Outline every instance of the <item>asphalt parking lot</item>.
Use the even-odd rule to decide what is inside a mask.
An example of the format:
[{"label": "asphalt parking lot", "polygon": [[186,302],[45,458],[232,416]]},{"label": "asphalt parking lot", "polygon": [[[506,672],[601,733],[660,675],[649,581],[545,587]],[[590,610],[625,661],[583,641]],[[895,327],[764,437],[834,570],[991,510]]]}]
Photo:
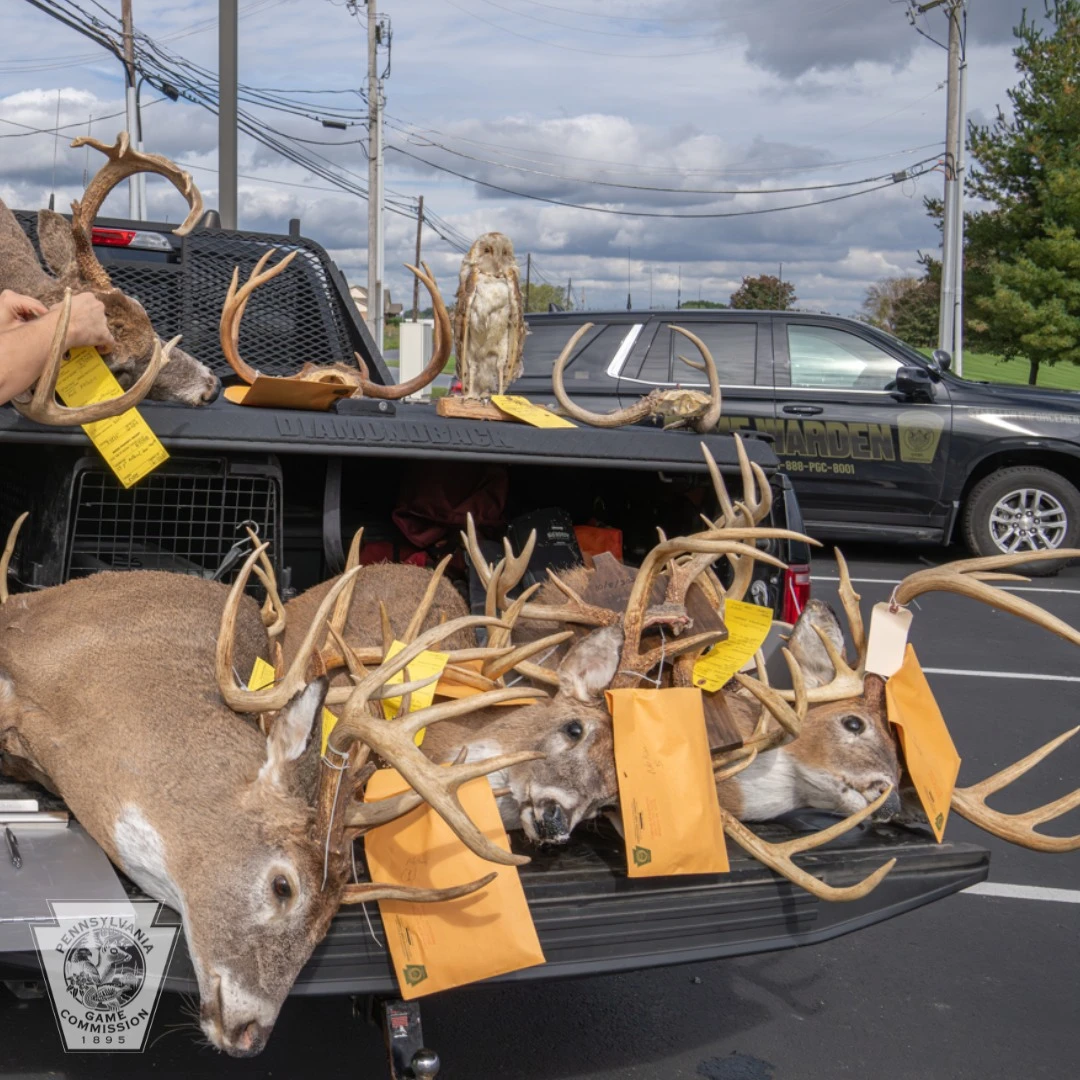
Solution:
[{"label": "asphalt parking lot", "polygon": [[[477,988],[424,1003],[425,1039],[443,1055],[443,1080],[632,1080],[682,1077],[709,1080],[827,1080],[836,1076],[892,1080],[1008,1080],[1076,1077],[1080,1060],[1080,854],[1038,855],[1013,848],[954,818],[950,834],[987,846],[992,852],[990,884],[819,947],[660,971],[529,987]],[[974,783],[1074,724],[1080,697],[1080,666],[1076,648],[1015,618],[958,597],[935,595],[919,599],[911,636],[963,759],[960,783]],[[148,1053],[131,1057],[63,1054],[48,1003],[0,999],[0,1073],[12,1077],[262,1077],[381,1078],[386,1070],[379,1031],[352,1016],[349,1000],[294,999],[285,1006],[267,1052],[252,1061],[231,1061],[200,1045],[180,1014],[180,1001],[166,997],[156,1017]],[[905,574],[944,557],[940,549],[850,548],[846,551],[865,614]],[[1002,810],[1021,810],[1055,798],[1080,783],[1079,737],[994,801]],[[1073,625],[1080,625],[1080,566],[1014,588]],[[815,596],[835,597],[835,563],[825,556],[815,562]],[[1080,832],[1080,811],[1072,811],[1054,831]]]}]

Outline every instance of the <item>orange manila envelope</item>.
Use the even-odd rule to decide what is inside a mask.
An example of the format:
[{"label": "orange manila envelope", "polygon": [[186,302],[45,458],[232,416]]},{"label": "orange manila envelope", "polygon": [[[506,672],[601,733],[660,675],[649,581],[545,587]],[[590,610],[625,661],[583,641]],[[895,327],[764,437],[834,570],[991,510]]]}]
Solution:
[{"label": "orange manila envelope", "polygon": [[933,831],[939,843],[943,838],[953,793],[961,761],[912,646],[907,644],[902,667],[886,681],[887,710],[889,721],[896,726],[905,763]]},{"label": "orange manila envelope", "polygon": [[[372,830],[365,838],[366,855],[372,881],[428,888],[444,888],[459,885],[496,872],[498,876],[481,891],[452,901],[434,903],[378,902],[402,998],[408,1000],[545,962],[516,867],[492,864],[470,851],[435,811],[425,804],[395,821]],[[490,784],[482,777],[462,785],[458,795],[467,814],[490,840],[509,851],[509,845]],[[394,769],[381,769],[372,776],[364,797],[369,801],[395,795],[409,787]]]},{"label": "orange manila envelope", "polygon": [[636,877],[729,872],[723,828],[710,755],[701,692],[698,688],[668,688],[664,689],[624,689],[607,691],[607,702],[613,718],[614,744],[629,877]]}]

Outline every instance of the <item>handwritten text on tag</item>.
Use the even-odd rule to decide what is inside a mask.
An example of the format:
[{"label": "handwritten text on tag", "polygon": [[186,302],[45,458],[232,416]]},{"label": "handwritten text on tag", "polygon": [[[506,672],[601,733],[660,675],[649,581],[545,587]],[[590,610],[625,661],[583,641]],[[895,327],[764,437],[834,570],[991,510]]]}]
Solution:
[{"label": "handwritten text on tag", "polygon": [[772,623],[772,611],[766,607],[739,601],[729,600],[725,603],[724,621],[728,631],[728,638],[716,644],[694,664],[694,684],[709,693],[718,690],[752,658],[765,641]]},{"label": "handwritten text on tag", "polygon": [[[84,425],[84,430],[125,488],[131,487],[167,459],[169,455],[137,410],[132,408],[122,414]],[[69,359],[62,364],[55,387],[62,401],[71,408],[112,400],[124,392],[96,349],[88,346],[70,350]]]}]

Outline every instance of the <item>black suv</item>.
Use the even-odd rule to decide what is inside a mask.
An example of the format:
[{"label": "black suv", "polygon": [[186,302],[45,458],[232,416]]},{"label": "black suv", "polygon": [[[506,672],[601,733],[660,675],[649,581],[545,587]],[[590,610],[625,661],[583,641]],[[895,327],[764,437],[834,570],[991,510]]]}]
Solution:
[{"label": "black suv", "polygon": [[852,319],[796,312],[685,310],[668,312],[558,313],[530,316],[523,375],[514,390],[538,401],[553,402],[550,371],[568,337],[586,320],[595,324],[567,363],[565,383],[569,395],[594,411],[627,405],[654,387],[704,385],[704,376],[678,360],[687,344],[667,329],[674,323],[689,327],[705,341],[717,363],[723,392],[721,431],[755,431],[771,437],[782,467],[793,480],[811,535],[843,539],[898,539],[949,542],[958,526],[971,551],[980,555],[1077,545],[1080,530],[1080,394],[973,382],[951,374],[946,353],[930,360],[891,335]]}]

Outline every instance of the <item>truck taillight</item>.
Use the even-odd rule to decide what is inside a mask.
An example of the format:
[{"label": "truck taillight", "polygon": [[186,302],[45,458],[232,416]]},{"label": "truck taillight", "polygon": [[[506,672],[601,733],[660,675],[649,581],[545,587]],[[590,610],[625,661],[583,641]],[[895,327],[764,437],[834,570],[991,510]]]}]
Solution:
[{"label": "truck taillight", "polygon": [[810,566],[806,564],[792,564],[784,571],[784,598],[782,620],[793,625],[801,614],[810,598],[811,590]]},{"label": "truck taillight", "polygon": [[167,238],[161,234],[149,231],[102,227],[93,227],[92,232],[92,242],[95,246],[118,247],[171,252],[172,246]]}]

